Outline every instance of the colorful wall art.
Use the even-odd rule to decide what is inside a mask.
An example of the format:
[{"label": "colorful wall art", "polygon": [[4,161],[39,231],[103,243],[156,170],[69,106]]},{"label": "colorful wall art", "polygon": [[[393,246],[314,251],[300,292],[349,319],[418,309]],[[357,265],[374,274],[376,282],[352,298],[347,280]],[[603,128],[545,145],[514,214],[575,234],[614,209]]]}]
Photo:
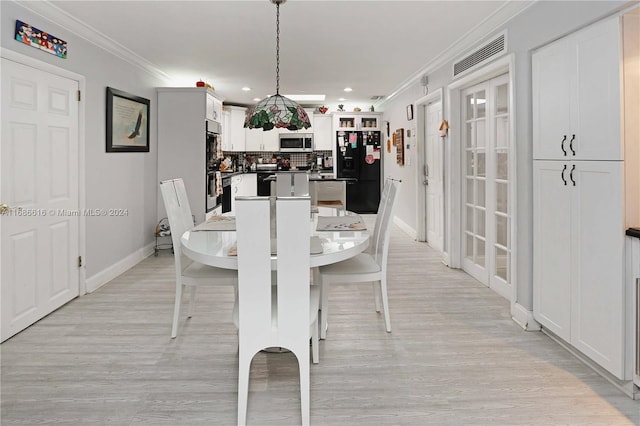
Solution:
[{"label": "colorful wall art", "polygon": [[15,39],[18,41],[65,59],[67,58],[67,42],[34,27],[19,20],[16,20],[15,35]]}]

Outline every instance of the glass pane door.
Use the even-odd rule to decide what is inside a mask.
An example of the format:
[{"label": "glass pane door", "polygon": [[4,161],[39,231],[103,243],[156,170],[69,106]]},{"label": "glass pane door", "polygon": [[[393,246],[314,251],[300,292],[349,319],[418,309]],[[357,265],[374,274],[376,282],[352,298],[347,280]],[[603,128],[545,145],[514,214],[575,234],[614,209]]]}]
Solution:
[{"label": "glass pane door", "polygon": [[466,216],[464,233],[465,243],[464,255],[466,259],[480,269],[486,268],[486,153],[486,92],[483,88],[465,93],[465,119],[466,133],[464,149],[465,155],[465,204]]},{"label": "glass pane door", "polygon": [[463,269],[478,280],[491,287],[504,296],[508,297],[511,276],[509,268],[511,248],[510,228],[511,224],[509,193],[510,156],[509,99],[508,76],[501,76],[462,91],[463,115],[465,130],[462,135],[464,180],[463,193],[464,208],[462,213],[463,219]]}]

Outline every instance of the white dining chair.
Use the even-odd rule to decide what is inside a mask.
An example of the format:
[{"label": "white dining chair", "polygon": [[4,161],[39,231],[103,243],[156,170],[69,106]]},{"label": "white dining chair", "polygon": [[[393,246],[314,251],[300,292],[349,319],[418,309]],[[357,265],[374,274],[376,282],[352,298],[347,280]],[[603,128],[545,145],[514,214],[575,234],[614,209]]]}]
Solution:
[{"label": "white dining chair", "polygon": [[271,190],[271,194],[279,197],[302,196],[309,196],[309,176],[307,173],[299,172],[282,172],[276,174],[276,179],[275,188],[272,183]]},{"label": "white dining chair", "polygon": [[380,312],[379,292],[382,299],[382,306],[384,315],[386,332],[391,332],[391,328],[387,288],[387,265],[389,241],[396,197],[400,186],[400,181],[388,178],[385,183],[377,214],[374,230],[367,250],[350,259],[337,263],[320,267],[317,274],[321,288],[320,323],[321,338],[325,339],[328,320],[329,302],[329,289],[332,284],[341,283],[346,284],[368,282],[373,282],[376,305],[376,311]]},{"label": "white dining chair", "polygon": [[161,191],[167,213],[173,246],[175,270],[175,300],[171,334],[171,338],[175,338],[177,334],[182,302],[183,293],[186,286],[190,286],[190,298],[188,318],[192,317],[195,301],[196,287],[203,285],[230,285],[235,286],[237,282],[237,271],[212,267],[193,261],[182,254],[181,245],[181,236],[188,230],[194,227],[193,219],[184,184],[181,177],[160,182]]},{"label": "white dining chair", "polygon": [[302,425],[309,425],[310,376],[309,343],[311,338],[313,363],[318,363],[318,325],[319,289],[310,285],[309,273],[310,263],[310,229],[309,225],[310,201],[309,197],[298,197],[280,198],[276,200],[277,234],[277,285],[272,285],[271,271],[270,204],[269,197],[238,197],[236,207],[238,274],[239,279],[237,304],[238,314],[239,358],[238,391],[238,425],[244,425],[246,421],[249,377],[251,362],[256,353],[270,347],[286,348],[296,356],[299,365],[301,401]]},{"label": "white dining chair", "polygon": [[315,190],[313,191],[315,198],[315,202],[314,204],[320,207],[324,206],[327,207],[335,207],[344,211],[346,208],[346,181],[314,181]]}]

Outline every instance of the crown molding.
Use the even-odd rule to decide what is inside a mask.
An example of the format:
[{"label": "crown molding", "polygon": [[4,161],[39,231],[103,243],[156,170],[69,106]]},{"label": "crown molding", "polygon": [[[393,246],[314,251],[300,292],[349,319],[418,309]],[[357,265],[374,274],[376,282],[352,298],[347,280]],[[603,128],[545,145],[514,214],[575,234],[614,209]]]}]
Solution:
[{"label": "crown molding", "polygon": [[67,30],[77,36],[103,49],[113,55],[145,71],[163,81],[170,82],[171,80],[170,76],[153,64],[119,43],[103,34],[97,30],[76,18],[54,5],[47,0],[35,1],[26,1],[12,0],[18,5]]},{"label": "crown molding", "polygon": [[540,0],[520,1],[512,1],[506,3],[491,15],[482,21],[475,27],[462,36],[424,66],[398,85],[395,90],[381,101],[375,106],[383,106],[389,101],[409,88],[416,82],[420,80],[424,75],[434,71],[459,58],[476,46],[478,46],[493,33],[502,28],[507,22],[539,1]]}]

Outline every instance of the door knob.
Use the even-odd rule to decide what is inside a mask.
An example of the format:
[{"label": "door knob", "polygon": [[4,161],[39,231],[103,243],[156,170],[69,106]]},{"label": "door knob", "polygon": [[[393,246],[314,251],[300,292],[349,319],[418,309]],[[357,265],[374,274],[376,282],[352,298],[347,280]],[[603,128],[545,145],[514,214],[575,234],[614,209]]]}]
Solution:
[{"label": "door knob", "polygon": [[423,183],[423,185],[428,186],[429,184],[428,180],[424,180]]},{"label": "door knob", "polygon": [[0,204],[0,215],[4,215],[10,212],[15,210],[19,211],[23,209],[20,207],[11,207],[8,205],[4,203],[2,204]]}]

